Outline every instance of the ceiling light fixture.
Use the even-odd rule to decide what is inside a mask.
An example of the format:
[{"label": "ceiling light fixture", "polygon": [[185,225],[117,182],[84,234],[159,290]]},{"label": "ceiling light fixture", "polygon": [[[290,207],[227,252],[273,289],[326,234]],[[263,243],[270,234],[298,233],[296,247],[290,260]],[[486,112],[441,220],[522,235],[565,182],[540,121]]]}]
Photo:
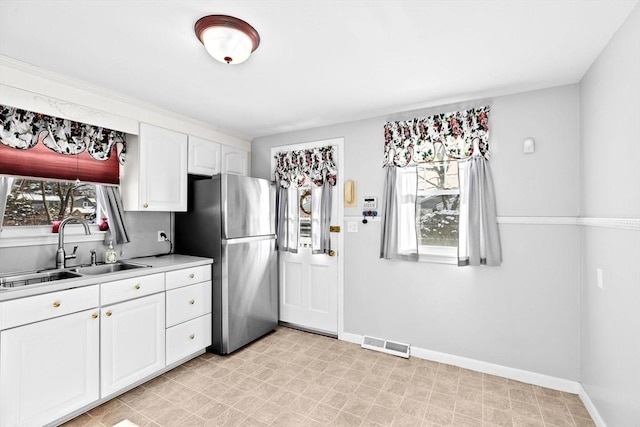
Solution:
[{"label": "ceiling light fixture", "polygon": [[210,55],[218,61],[230,64],[239,64],[247,60],[252,52],[258,48],[260,41],[260,37],[258,33],[251,25],[244,21],[237,18],[225,15],[209,15],[199,19],[195,25],[195,31],[198,38],[203,44]]}]

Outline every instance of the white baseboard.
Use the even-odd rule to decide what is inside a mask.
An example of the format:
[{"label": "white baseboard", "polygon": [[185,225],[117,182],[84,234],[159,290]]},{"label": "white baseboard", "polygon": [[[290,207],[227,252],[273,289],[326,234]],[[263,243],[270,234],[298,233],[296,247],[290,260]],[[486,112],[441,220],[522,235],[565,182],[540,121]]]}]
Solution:
[{"label": "white baseboard", "polygon": [[[577,394],[581,399],[597,427],[607,427],[595,406],[582,386],[579,382],[546,375],[490,363],[482,361],[434,351],[411,346],[411,355],[419,358],[453,365],[483,373],[494,375],[551,389]],[[363,339],[362,335],[343,332],[339,335],[339,339],[345,341],[360,345]]]},{"label": "white baseboard", "polygon": [[457,366],[468,369],[492,375],[500,376],[506,378],[551,389],[577,394],[581,385],[578,382],[551,376],[482,361],[444,353],[418,348],[412,346],[412,355],[416,357]]},{"label": "white baseboard", "polygon": [[578,394],[580,398],[585,406],[591,417],[597,427],[608,427],[604,421],[582,385],[580,385],[580,389]]},{"label": "white baseboard", "polygon": [[[411,345],[411,356],[432,361],[449,364],[476,371],[488,374],[495,375],[510,379],[570,393],[579,394],[582,389],[580,383],[574,381],[551,376],[495,364],[482,361],[416,347]],[[360,345],[364,336],[345,332],[340,335],[339,339]]]}]

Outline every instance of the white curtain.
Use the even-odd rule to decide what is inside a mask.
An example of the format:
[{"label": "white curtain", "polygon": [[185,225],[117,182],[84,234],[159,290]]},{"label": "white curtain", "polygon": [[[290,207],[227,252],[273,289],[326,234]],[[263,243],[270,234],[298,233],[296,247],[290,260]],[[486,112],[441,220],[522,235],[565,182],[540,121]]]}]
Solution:
[{"label": "white curtain", "polygon": [[124,218],[124,212],[120,195],[119,188],[115,186],[96,185],[96,193],[100,207],[106,214],[109,224],[109,228],[105,236],[105,243],[109,241],[113,241],[118,244],[126,243],[130,242]]},{"label": "white curtain", "polygon": [[294,253],[298,252],[299,207],[298,202],[298,188],[293,185],[286,187],[282,187],[280,182],[277,182],[277,217],[276,221],[277,225],[278,250],[283,251],[288,251]]},{"label": "white curtain", "polygon": [[330,235],[330,225],[332,206],[332,191],[333,187],[326,179],[321,186],[312,185],[311,191],[312,199],[312,209],[311,214],[312,222],[311,226],[312,244],[312,253],[316,254],[327,253],[331,250]]},{"label": "white curtain", "polygon": [[10,193],[14,182],[15,182],[15,178],[6,176],[0,176],[0,233],[2,230],[2,224],[4,217],[5,210],[7,201],[7,197]]},{"label": "white curtain", "polygon": [[417,184],[417,171],[415,166],[409,166],[401,168],[387,164],[385,181],[383,215],[380,258],[418,261],[418,241],[416,231],[416,206]]},{"label": "white curtain", "polygon": [[496,218],[496,207],[493,183],[488,162],[485,158],[475,153],[471,158],[459,162],[459,182],[461,198],[460,206],[459,225],[458,265],[462,266],[469,265],[476,266],[480,265],[497,266],[501,265],[501,249],[498,226]]}]

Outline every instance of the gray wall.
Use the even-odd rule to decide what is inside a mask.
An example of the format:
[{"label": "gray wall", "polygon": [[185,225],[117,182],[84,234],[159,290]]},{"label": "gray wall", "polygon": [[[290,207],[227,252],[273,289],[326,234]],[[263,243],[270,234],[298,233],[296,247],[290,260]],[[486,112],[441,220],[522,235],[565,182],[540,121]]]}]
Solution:
[{"label": "gray wall", "polygon": [[[169,249],[169,242],[157,242],[157,230],[165,230],[171,239],[171,214],[166,212],[125,212],[125,219],[131,242],[127,244],[116,245],[118,252],[122,254],[121,258],[132,258],[167,253]],[[0,273],[31,270],[55,267],[55,255],[57,248],[57,244],[0,248]],[[93,242],[78,243],[77,259],[68,261],[68,266],[90,263],[90,249],[96,249],[98,256],[98,261],[102,261],[104,252],[108,247],[101,241],[91,241]],[[72,243],[66,243],[65,248],[70,254],[76,244]]]},{"label": "gray wall", "polygon": [[[581,227],[582,249],[581,306],[581,382],[607,426],[640,426],[640,230]],[[594,63],[580,84],[581,106],[582,163],[581,212],[582,217],[611,218],[640,218],[640,5],[636,7],[628,19]],[[599,289],[596,283],[596,268],[603,270],[603,288]]]},{"label": "gray wall", "polygon": [[[345,233],[344,307],[345,311],[345,332],[370,335],[410,343],[414,346],[577,381],[579,373],[579,228],[571,225],[546,225],[502,224],[500,228],[504,262],[497,268],[456,266],[383,260],[378,258],[380,222],[359,225],[359,233]],[[577,216],[579,209],[579,100],[577,84],[549,89],[494,98],[490,118],[492,149],[491,167],[494,175],[499,216]],[[366,195],[382,196],[383,125],[390,116],[310,130],[258,138],[252,144],[252,170],[254,176],[270,178],[270,147],[340,137],[345,139],[344,178],[357,181],[359,197]],[[522,154],[522,141],[527,137],[535,137],[537,145],[536,154]],[[426,111],[394,114],[393,119],[424,115]],[[361,208],[345,208],[345,216],[357,215]]]}]

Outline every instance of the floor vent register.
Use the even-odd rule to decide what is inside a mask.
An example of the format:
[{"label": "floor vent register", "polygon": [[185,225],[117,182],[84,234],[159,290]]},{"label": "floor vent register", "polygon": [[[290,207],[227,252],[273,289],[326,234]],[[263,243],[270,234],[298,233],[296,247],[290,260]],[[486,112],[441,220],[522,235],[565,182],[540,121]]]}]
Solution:
[{"label": "floor vent register", "polygon": [[365,335],[361,347],[363,348],[378,351],[389,354],[405,358],[410,358],[410,344],[401,343]]}]

